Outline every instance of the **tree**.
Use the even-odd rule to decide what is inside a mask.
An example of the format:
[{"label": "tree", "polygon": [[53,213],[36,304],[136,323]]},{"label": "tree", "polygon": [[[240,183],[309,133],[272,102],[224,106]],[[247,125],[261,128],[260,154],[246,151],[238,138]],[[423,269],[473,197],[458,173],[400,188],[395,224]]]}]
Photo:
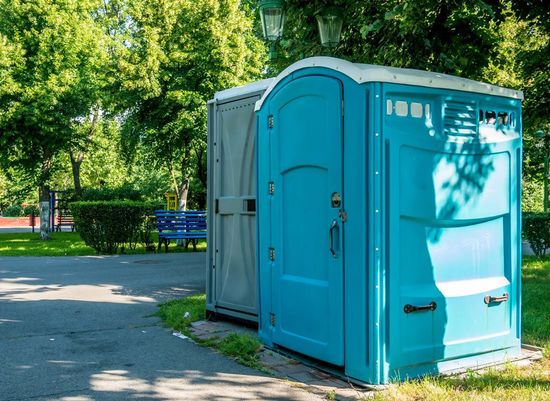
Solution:
[{"label": "tree", "polygon": [[283,57],[273,65],[276,72],[299,58],[328,53],[319,43],[315,13],[328,6],[336,6],[343,12],[345,21],[340,46],[332,53],[336,56],[355,62],[369,63],[450,73],[475,79],[481,77],[481,70],[495,49],[494,45],[497,40],[497,33],[491,21],[500,20],[500,2],[495,0],[453,0],[449,1],[427,0],[317,0],[313,1],[297,0],[287,0],[288,20],[281,46]]},{"label": "tree", "polygon": [[41,238],[48,239],[49,191],[48,183],[58,155],[71,145],[74,121],[87,115],[100,95],[104,77],[104,67],[106,59],[106,43],[103,33],[95,23],[92,14],[98,3],[94,0],[65,1],[61,0],[37,0],[30,2],[15,0],[0,0],[0,64],[2,68],[0,86],[0,161],[4,167],[11,166],[23,171],[40,188],[41,214]]},{"label": "tree", "polygon": [[130,9],[131,19],[132,40],[128,47],[131,53],[120,68],[126,80],[122,83],[122,92],[126,98],[128,107],[126,116],[125,143],[128,147],[141,146],[157,166],[165,166],[170,172],[180,200],[180,208],[185,208],[191,179],[205,180],[205,174],[196,174],[196,170],[204,169],[206,138],[206,103],[216,91],[242,84],[259,78],[266,53],[264,45],[254,34],[252,27],[253,18],[252,11],[237,0],[206,0],[202,1],[182,0],[144,0]]}]

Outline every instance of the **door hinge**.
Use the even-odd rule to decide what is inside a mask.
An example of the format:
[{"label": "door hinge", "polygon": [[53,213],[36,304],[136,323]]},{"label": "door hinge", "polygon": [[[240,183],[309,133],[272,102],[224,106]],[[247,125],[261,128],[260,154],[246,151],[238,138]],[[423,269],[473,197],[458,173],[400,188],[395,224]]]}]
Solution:
[{"label": "door hinge", "polygon": [[275,190],[275,185],[273,181],[269,181],[271,182],[268,182],[268,193],[269,195],[273,195]]},{"label": "door hinge", "polygon": [[276,324],[276,315],[274,313],[270,313],[270,322],[272,327],[274,327]]},{"label": "door hinge", "polygon": [[215,214],[218,214],[219,212],[219,199],[215,199]]},{"label": "door hinge", "polygon": [[274,126],[274,119],[272,115],[271,115],[269,116],[268,117],[268,128],[273,128]]},{"label": "door hinge", "polygon": [[275,259],[275,249],[272,247],[270,247],[269,250],[269,259],[270,261],[274,261]]}]

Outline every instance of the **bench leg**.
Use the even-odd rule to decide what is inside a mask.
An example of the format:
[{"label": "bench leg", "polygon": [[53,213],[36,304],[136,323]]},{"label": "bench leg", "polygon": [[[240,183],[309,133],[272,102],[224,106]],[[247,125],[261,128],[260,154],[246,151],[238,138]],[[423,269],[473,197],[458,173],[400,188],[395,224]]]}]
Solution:
[{"label": "bench leg", "polygon": [[197,244],[198,240],[197,239],[193,239],[192,241],[193,247],[193,251],[196,252],[197,248]]},{"label": "bench leg", "polygon": [[164,240],[165,248],[165,253],[169,253],[168,252],[169,239],[165,238]]}]

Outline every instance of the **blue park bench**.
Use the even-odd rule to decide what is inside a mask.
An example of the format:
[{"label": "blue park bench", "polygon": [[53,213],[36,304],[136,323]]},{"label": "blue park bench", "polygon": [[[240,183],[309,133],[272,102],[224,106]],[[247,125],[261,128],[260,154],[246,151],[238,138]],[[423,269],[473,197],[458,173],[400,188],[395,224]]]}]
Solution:
[{"label": "blue park bench", "polygon": [[185,240],[185,247],[191,242],[195,251],[196,249],[197,240],[207,238],[207,220],[205,211],[177,210],[155,210],[154,212],[156,219],[159,236],[158,251],[160,249],[163,242],[167,253],[170,240]]}]

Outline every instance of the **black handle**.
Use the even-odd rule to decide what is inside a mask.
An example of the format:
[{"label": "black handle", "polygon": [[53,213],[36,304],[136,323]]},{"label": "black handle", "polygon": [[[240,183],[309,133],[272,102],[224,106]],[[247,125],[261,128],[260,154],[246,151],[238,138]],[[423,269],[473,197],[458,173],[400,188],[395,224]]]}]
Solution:
[{"label": "black handle", "polygon": [[508,293],[504,293],[503,295],[499,297],[485,296],[484,299],[485,304],[489,305],[489,304],[493,303],[497,303],[504,302],[508,301],[509,297]]},{"label": "black handle", "polygon": [[338,224],[336,220],[333,220],[329,229],[329,250],[332,256],[335,258],[337,257],[337,253],[334,249],[334,244],[333,233],[334,229],[338,227]]},{"label": "black handle", "polygon": [[421,306],[415,306],[410,304],[406,304],[404,307],[404,312],[408,314],[409,313],[417,312],[430,311],[434,311],[437,307],[437,303],[432,301],[430,304]]}]

